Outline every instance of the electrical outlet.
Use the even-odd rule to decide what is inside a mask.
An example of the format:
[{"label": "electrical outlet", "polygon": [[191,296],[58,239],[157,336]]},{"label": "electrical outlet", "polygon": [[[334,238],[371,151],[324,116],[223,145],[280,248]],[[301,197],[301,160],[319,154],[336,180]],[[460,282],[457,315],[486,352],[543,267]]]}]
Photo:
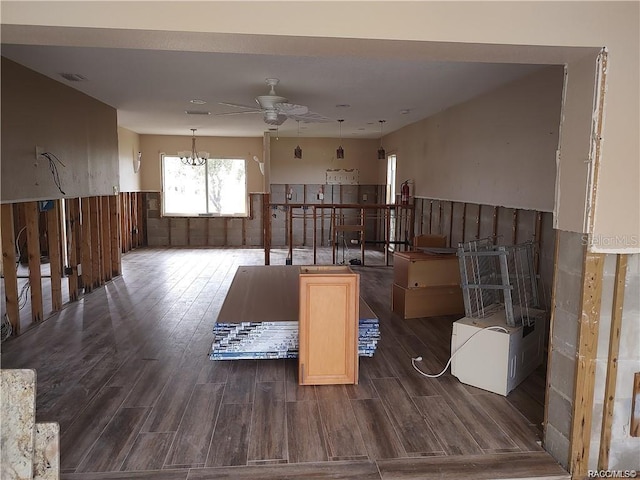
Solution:
[{"label": "electrical outlet", "polygon": [[113,186],[113,193],[114,195],[118,195],[119,191],[119,190],[118,186],[114,185]]}]

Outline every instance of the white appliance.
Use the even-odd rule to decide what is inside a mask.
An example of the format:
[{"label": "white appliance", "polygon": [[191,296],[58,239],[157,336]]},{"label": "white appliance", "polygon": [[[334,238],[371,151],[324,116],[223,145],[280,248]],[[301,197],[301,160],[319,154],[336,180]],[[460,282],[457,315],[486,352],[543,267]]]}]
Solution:
[{"label": "white appliance", "polygon": [[[535,321],[529,326],[511,327],[507,325],[504,309],[500,309],[485,318],[462,318],[454,323],[451,342],[452,359],[451,364],[451,373],[463,383],[506,396],[514,388],[542,363],[544,349],[545,311],[536,310]],[[493,330],[485,329],[493,326],[502,328]]]}]

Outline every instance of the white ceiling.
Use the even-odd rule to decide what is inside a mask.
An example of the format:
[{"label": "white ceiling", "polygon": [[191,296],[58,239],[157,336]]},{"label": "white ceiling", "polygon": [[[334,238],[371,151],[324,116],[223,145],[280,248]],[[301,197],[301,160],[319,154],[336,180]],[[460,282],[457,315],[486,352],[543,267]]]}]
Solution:
[{"label": "white ceiling", "polygon": [[[229,102],[253,106],[255,97],[269,92],[264,80],[272,76],[281,80],[276,92],[293,103],[305,105],[312,110],[337,122],[300,124],[301,137],[338,137],[338,119],[344,119],[342,134],[345,138],[376,138],[380,136],[380,120],[387,120],[382,131],[386,134],[533,72],[542,65],[511,63],[487,63],[463,61],[427,61],[419,56],[363,55],[342,52],[302,55],[278,53],[250,53],[201,51],[157,45],[152,48],[130,48],[93,46],[49,45],[31,45],[6,42],[3,34],[2,55],[117,108],[119,125],[141,134],[190,135],[189,128],[198,128],[198,136],[261,136],[269,127],[258,114],[216,116],[217,114],[239,110],[218,103]],[[298,124],[288,119],[279,129],[279,136],[296,136]],[[88,78],[85,82],[68,82],[59,73],[76,73]],[[210,111],[212,115],[190,116],[184,112],[189,109]],[[201,106],[190,104],[192,98],[208,102]],[[379,46],[372,41],[370,49]],[[348,108],[336,106],[348,103]]]}]

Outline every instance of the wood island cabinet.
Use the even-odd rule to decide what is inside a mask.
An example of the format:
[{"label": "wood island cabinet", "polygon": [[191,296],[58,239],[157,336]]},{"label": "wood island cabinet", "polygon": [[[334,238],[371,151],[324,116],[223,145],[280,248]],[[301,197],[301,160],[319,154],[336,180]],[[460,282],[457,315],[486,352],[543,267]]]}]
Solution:
[{"label": "wood island cabinet", "polygon": [[348,267],[340,266],[301,267],[299,279],[300,294],[299,315],[299,381],[300,385],[353,384],[358,383],[358,330],[359,308],[359,276]]}]

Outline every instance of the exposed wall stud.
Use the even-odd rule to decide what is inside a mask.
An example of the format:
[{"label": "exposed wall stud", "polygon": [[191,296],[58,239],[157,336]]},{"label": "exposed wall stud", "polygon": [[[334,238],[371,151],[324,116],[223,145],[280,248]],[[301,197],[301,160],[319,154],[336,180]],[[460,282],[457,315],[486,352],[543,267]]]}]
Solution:
[{"label": "exposed wall stud", "polygon": [[40,258],[41,254],[40,247],[39,217],[38,206],[37,202],[26,202],[24,206],[26,225],[27,244],[30,288],[31,294],[31,305],[32,321],[36,323],[43,320],[43,305],[41,275],[41,265]]},{"label": "exposed wall stud", "polygon": [[286,229],[287,235],[288,255],[287,259],[293,260],[293,208],[290,204],[287,209],[287,214]]},{"label": "exposed wall stud", "polygon": [[110,224],[111,246],[111,268],[112,278],[121,274],[121,244],[120,221],[120,197],[116,195],[109,197]]},{"label": "exposed wall stud", "polygon": [[[303,217],[303,224],[302,235],[303,233],[302,243],[304,246],[308,246],[307,243],[307,210],[303,209],[302,213]],[[303,201],[306,205],[307,201],[307,186],[308,185],[304,184],[302,185],[303,191]],[[358,192],[359,190],[359,185],[358,187]]]},{"label": "exposed wall stud", "polygon": [[241,222],[241,231],[242,237],[241,244],[242,246],[246,246],[247,241],[246,232],[246,218],[244,217],[242,217]]},{"label": "exposed wall stud", "polygon": [[534,270],[537,275],[540,270],[540,253],[542,245],[542,212],[536,212],[535,218],[534,241],[535,246],[534,255]]},{"label": "exposed wall stud", "polygon": [[82,224],[81,233],[82,237],[81,258],[81,277],[85,293],[91,292],[93,288],[92,275],[92,250],[90,203],[89,198],[81,198],[81,220]]},{"label": "exposed wall stud", "polygon": [[60,233],[59,212],[59,200],[53,201],[53,208],[46,212],[48,244],[50,271],[51,304],[53,312],[58,312],[62,307],[62,291],[61,287],[62,277],[62,265],[59,245],[61,244],[62,240]]},{"label": "exposed wall stud", "polygon": [[312,207],[313,223],[313,265],[317,264],[317,247],[316,243],[317,233],[317,210],[315,206]]},{"label": "exposed wall stud", "polygon": [[264,193],[262,197],[262,210],[263,243],[265,255],[264,264],[266,265],[270,265],[270,256],[271,234],[271,220],[270,195],[269,193]]},{"label": "exposed wall stud", "polygon": [[630,436],[635,437],[640,437],[640,372],[634,373],[634,380],[632,398],[632,408],[630,426]]},{"label": "exposed wall stud", "polygon": [[101,222],[101,239],[102,251],[101,255],[102,263],[102,273],[104,281],[111,280],[113,275],[111,267],[111,217],[109,201],[109,197],[103,196],[99,198],[101,205],[101,211],[102,215]]},{"label": "exposed wall stud", "polygon": [[461,242],[465,242],[466,240],[465,236],[466,234],[466,222],[467,202],[463,203],[462,222]]},{"label": "exposed wall stud", "polygon": [[91,276],[93,288],[97,288],[104,283],[102,279],[102,259],[101,261],[102,250],[100,229],[101,223],[101,217],[100,213],[101,207],[99,200],[99,198],[94,196],[89,198],[89,203],[91,219],[90,221],[91,235],[91,259],[92,263],[91,272]]},{"label": "exposed wall stud", "polygon": [[449,224],[448,243],[449,247],[452,247],[453,226],[454,222],[454,208],[455,202],[449,202],[450,206],[450,219]]},{"label": "exposed wall stud", "polygon": [[594,389],[599,320],[600,314],[603,270],[605,255],[593,253],[586,253],[583,262],[583,274],[581,298],[581,305],[579,316],[577,352],[574,399],[572,415],[570,443],[570,470],[573,478],[582,478],[586,476],[588,467],[594,397]]},{"label": "exposed wall stud", "polygon": [[68,266],[70,269],[68,276],[69,301],[77,301],[78,299],[80,284],[80,279],[78,273],[78,266],[81,257],[78,254],[80,246],[80,231],[81,227],[80,220],[80,206],[78,198],[74,198],[65,200],[67,217],[66,222],[68,245]]},{"label": "exposed wall stud", "polygon": [[[138,212],[139,196],[139,192],[134,192],[130,194],[132,199],[131,212],[132,221],[131,223],[132,249],[141,246],[141,240],[140,235],[141,231],[140,228],[140,224]],[[191,220],[188,216],[187,221]],[[189,229],[186,234],[189,235]]]},{"label": "exposed wall stud", "polygon": [[609,341],[609,346],[602,422],[598,462],[598,470],[605,470],[609,468],[609,456],[611,441],[611,429],[612,425],[616,384],[620,338],[624,298],[625,282],[627,267],[627,255],[617,255],[612,311]]},{"label": "exposed wall stud", "polygon": [[20,332],[20,319],[17,282],[16,257],[13,205],[9,204],[3,204],[0,206],[1,224],[1,238],[3,262],[3,269],[7,316],[12,327],[13,335],[18,335]]}]

